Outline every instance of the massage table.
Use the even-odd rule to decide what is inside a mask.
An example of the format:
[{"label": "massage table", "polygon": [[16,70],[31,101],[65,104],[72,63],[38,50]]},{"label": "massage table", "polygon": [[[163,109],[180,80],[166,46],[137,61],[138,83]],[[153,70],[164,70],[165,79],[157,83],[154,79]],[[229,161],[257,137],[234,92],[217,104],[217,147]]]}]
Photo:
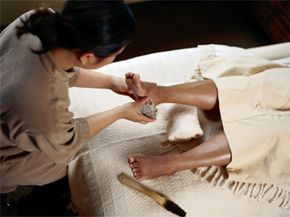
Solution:
[{"label": "massage table", "polygon": [[[135,153],[152,154],[159,154],[164,152],[168,138],[168,124],[172,109],[177,105],[171,104],[160,104],[158,108],[158,119],[153,123],[144,125],[124,120],[120,120],[103,130],[89,141],[80,151],[68,167],[69,184],[73,202],[70,207],[80,216],[135,217],[153,217],[177,216],[159,206],[151,199],[123,185],[117,180],[117,176],[122,172],[131,176],[131,172],[127,162],[127,156]],[[224,178],[220,169],[216,167],[204,167],[196,169],[178,172],[171,176],[158,178],[154,180],[141,181],[143,184],[167,196],[187,212],[187,216],[233,216],[237,217],[254,216],[290,216],[290,182],[276,184],[264,183],[245,183],[229,181]],[[186,82],[191,80],[198,63],[199,47],[189,48],[149,54],[126,60],[113,63],[96,70],[113,75],[123,77],[125,73],[131,71],[140,74],[142,80],[156,82],[161,85],[168,85]],[[76,117],[82,117],[106,110],[131,101],[128,97],[118,95],[108,90],[80,88],[70,88],[71,103],[70,110],[74,112]],[[290,65],[290,42],[249,49],[214,44],[210,45],[216,50],[217,54],[226,56],[239,55],[257,56],[269,59],[282,64]]]}]

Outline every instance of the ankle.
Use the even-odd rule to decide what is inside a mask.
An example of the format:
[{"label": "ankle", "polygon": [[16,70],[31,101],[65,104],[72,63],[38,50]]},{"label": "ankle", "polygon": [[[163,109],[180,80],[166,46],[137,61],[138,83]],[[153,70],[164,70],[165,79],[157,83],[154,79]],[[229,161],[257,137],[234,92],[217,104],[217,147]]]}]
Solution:
[{"label": "ankle", "polygon": [[156,106],[162,103],[162,101],[160,95],[161,95],[160,92],[160,86],[154,85],[156,86],[149,87],[147,91],[148,95],[148,96],[153,102],[155,106]]},{"label": "ankle", "polygon": [[164,158],[164,165],[166,165],[166,170],[168,173],[168,175],[171,175],[181,170],[182,170],[181,167],[179,159],[179,156],[175,154],[171,155],[165,155]]}]

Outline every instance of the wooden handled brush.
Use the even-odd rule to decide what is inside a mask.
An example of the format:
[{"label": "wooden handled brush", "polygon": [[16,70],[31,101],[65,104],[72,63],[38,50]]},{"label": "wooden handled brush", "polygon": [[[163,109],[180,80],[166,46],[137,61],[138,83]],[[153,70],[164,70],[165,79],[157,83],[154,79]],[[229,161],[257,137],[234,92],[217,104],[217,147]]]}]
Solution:
[{"label": "wooden handled brush", "polygon": [[141,193],[142,193],[151,198],[161,206],[179,216],[186,216],[186,212],[182,209],[176,204],[172,201],[166,197],[155,191],[147,187],[134,179],[126,174],[122,172],[122,173],[118,175],[118,180],[123,184]]}]

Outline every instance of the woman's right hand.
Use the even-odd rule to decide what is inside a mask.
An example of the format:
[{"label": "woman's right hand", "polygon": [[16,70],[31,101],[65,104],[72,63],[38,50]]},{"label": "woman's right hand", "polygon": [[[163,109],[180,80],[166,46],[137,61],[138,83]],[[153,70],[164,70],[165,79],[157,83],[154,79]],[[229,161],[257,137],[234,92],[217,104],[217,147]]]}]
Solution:
[{"label": "woman's right hand", "polygon": [[124,119],[144,124],[155,121],[155,119],[149,118],[141,114],[140,109],[149,99],[146,97],[143,98],[137,101],[129,103],[101,112],[92,115],[85,118],[88,124],[89,128],[89,138],[92,138],[94,136],[103,129],[107,127],[116,121],[120,119]]},{"label": "woman's right hand", "polygon": [[155,121],[155,119],[149,118],[145,116],[140,112],[141,108],[149,99],[150,98],[144,97],[137,101],[128,103],[123,105],[122,107],[124,116],[123,117],[124,119],[143,124],[146,124]]}]

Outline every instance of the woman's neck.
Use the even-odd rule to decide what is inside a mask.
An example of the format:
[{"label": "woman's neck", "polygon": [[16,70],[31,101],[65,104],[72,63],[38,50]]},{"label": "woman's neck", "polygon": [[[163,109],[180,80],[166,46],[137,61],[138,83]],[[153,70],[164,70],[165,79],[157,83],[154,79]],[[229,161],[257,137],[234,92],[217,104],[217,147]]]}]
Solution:
[{"label": "woman's neck", "polygon": [[76,58],[73,52],[65,49],[53,49],[55,50],[51,50],[50,52],[56,65],[60,68],[64,70],[68,70],[75,66],[75,58]]}]

